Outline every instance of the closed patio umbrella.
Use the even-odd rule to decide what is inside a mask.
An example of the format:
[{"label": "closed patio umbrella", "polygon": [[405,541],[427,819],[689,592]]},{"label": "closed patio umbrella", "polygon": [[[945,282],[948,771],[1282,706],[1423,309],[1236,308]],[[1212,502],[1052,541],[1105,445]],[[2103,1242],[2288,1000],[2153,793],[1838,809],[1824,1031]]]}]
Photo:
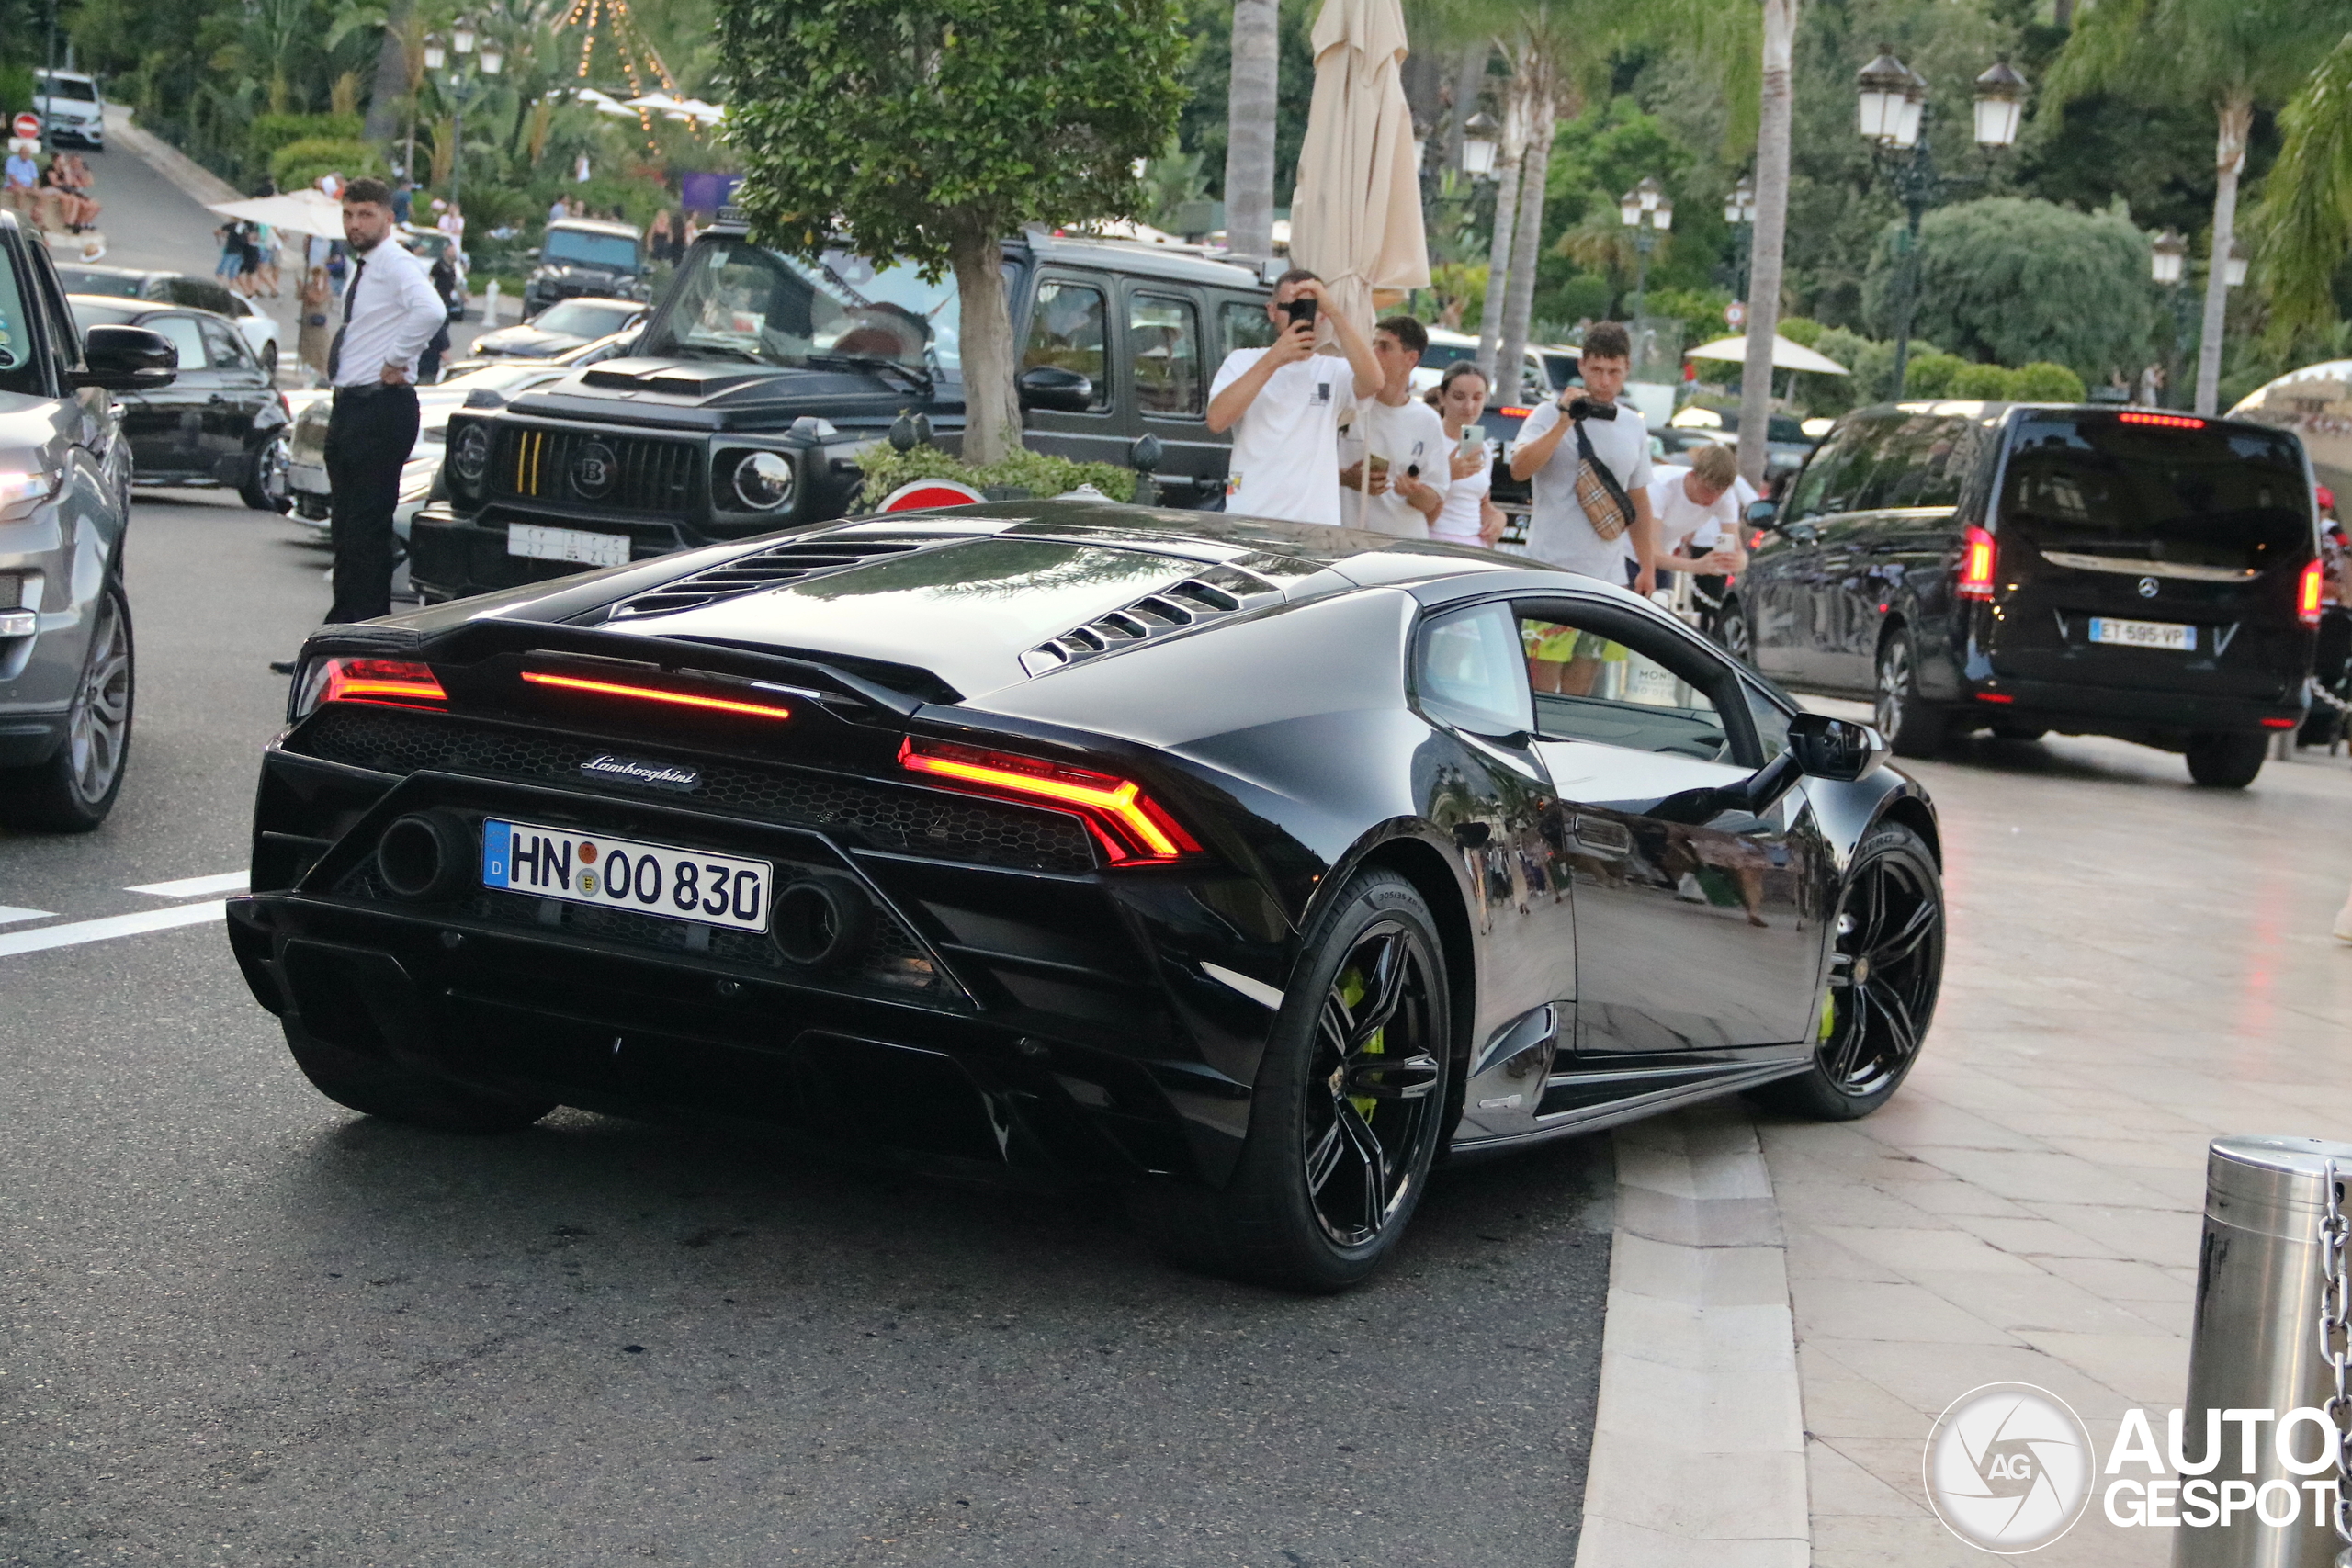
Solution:
[{"label": "closed patio umbrella", "polygon": [[1312,35],[1317,73],[1291,215],[1291,259],[1324,278],[1334,306],[1368,333],[1374,316],[1374,291],[1426,288],[1430,280],[1411,116],[1398,73],[1408,47],[1399,0],[1325,0]]}]

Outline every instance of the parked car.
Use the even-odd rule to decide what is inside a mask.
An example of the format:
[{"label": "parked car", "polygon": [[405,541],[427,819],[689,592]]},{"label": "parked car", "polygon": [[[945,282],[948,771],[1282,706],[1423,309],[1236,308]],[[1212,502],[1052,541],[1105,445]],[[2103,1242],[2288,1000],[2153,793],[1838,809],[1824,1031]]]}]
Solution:
[{"label": "parked car", "polygon": [[[1625,590],[1512,557],[1315,526],[1074,501],[1036,500],[806,528],[311,636],[296,672],[287,729],[265,748],[248,895],[229,900],[229,938],[255,998],[280,1018],[295,1063],[328,1099],[382,1118],[482,1134],[527,1126],[558,1105],[777,1124],[802,1139],[881,1145],[952,1170],[1116,1180],[1162,1246],[1184,1262],[1302,1290],[1362,1280],[1396,1245],[1439,1156],[1513,1151],[1738,1089],[1806,1118],[1854,1119],[1894,1096],[1929,1032],[1946,941],[1935,813],[1864,724],[1800,711],[1713,646]],[[1620,649],[1588,694],[1532,691],[1528,653],[1590,637]]]},{"label": "parked car", "polygon": [[284,513],[288,508],[287,472],[291,419],[284,398],[230,321],[210,312],[85,296],[69,296],[73,319],[85,333],[101,325],[137,326],[163,335],[177,350],[177,378],[167,387],[125,391],[121,398],[122,428],[130,444],[137,483],[221,486],[236,489],[249,508]]},{"label": "parked car", "polygon": [[506,357],[548,358],[594,341],[641,327],[649,312],[646,304],[629,299],[582,298],[567,299],[520,323],[483,333],[472,341],[469,356],[485,359]]},{"label": "parked car", "polygon": [[[1554,396],[1571,385],[1581,385],[1579,350],[1568,345],[1529,346],[1524,352],[1521,388],[1490,401],[1513,402],[1543,387]],[[1430,344],[1413,376],[1414,389],[1424,392],[1437,385],[1445,368],[1456,362],[1477,359],[1480,339],[1476,335],[1441,328],[1430,328]]]},{"label": "parked car", "polygon": [[104,324],[85,334],[74,323],[43,241],[14,214],[0,210],[0,824],[20,829],[85,832],[104,822],[121,787],[131,728],[135,675],[130,609],[122,570],[133,465],[116,399],[159,396],[173,380],[174,350],[167,339],[138,326]]},{"label": "parked car", "polygon": [[77,141],[96,152],[105,151],[104,99],[96,79],[84,73],[34,69],[31,111],[41,118],[53,146],[60,140]]},{"label": "parked car", "polygon": [[2311,466],[2293,434],[2248,423],[2118,406],[1911,402],[1847,414],[1804,468],[1771,523],[1722,615],[1724,642],[1766,674],[1796,689],[1875,698],[1880,727],[1902,755],[1931,755],[1947,737],[1983,728],[2011,740],[2058,733],[2109,735],[2182,752],[2197,784],[2240,788],[2257,776],[2270,735],[2298,728],[2305,712],[2322,589]]},{"label": "parked car", "polygon": [[115,267],[84,263],[61,263],[58,269],[69,294],[150,300],[210,311],[232,321],[266,372],[274,378],[280,360],[279,331],[277,320],[248,299],[211,278],[181,274]]},{"label": "parked car", "polygon": [[[449,423],[448,502],[429,504],[414,521],[413,575],[427,597],[454,597],[845,514],[865,480],[858,460],[903,415],[921,415],[945,448],[960,446],[964,408],[956,288],[951,277],[927,282],[910,264],[871,265],[840,249],[809,265],[753,245],[740,223],[720,223],[698,238],[631,353],[488,412],[460,411]],[[1250,270],[1148,244],[1025,235],[1003,246],[1028,446],[1058,457],[1125,464],[1147,434],[1162,447],[1157,471],[1162,501],[1181,507],[1221,504],[1230,444],[1205,427],[1208,382],[1228,351],[1270,342],[1266,287]]]},{"label": "parked car", "polygon": [[561,300],[575,298],[625,299],[643,301],[649,298],[640,230],[627,223],[569,217],[548,223],[539,245],[526,254],[537,264],[526,279],[522,310],[526,321]]}]

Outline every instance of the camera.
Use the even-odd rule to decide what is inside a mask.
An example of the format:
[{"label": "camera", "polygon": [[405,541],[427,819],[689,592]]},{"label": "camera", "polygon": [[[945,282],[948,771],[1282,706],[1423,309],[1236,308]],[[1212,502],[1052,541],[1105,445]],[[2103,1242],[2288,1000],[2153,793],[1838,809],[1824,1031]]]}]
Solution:
[{"label": "camera", "polygon": [[1571,420],[1589,419],[1612,421],[1618,416],[1618,408],[1612,403],[1600,403],[1579,395],[1569,403],[1567,412]]}]

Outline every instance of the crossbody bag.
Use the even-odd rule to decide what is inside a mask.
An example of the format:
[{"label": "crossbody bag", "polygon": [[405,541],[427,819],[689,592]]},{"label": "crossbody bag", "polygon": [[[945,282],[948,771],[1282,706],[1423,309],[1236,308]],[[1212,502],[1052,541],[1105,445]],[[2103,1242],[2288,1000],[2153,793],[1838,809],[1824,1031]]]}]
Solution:
[{"label": "crossbody bag", "polygon": [[1634,521],[1634,507],[1614,473],[1596,455],[1586,432],[1583,419],[1572,420],[1578,453],[1574,490],[1578,504],[1594,533],[1604,541],[1613,541],[1623,536]]}]

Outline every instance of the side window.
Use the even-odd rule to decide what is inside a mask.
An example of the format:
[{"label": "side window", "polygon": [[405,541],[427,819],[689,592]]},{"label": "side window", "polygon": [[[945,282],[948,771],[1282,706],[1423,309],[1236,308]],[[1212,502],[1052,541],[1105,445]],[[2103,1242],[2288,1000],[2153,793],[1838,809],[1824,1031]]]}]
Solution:
[{"label": "side window", "polygon": [[1130,298],[1128,309],[1128,343],[1139,409],[1148,414],[1195,416],[1204,410],[1204,385],[1201,370],[1196,310],[1191,302],[1164,296],[1136,295]]},{"label": "side window", "polygon": [[1110,404],[1110,382],[1105,348],[1107,309],[1105,295],[1098,288],[1064,280],[1049,279],[1040,282],[1029,338],[1022,361],[1023,370],[1045,365],[1077,371],[1091,378],[1096,393],[1093,407],[1105,410]]},{"label": "side window", "polygon": [[1522,608],[1517,626],[1532,685],[1536,733],[1545,739],[1581,741],[1728,763],[1737,761],[1735,728],[1721,712],[1711,692],[1727,689],[1724,672],[1709,667],[1702,656],[1676,643],[1668,633],[1648,627],[1628,632],[1616,617],[1587,615],[1572,604]]},{"label": "side window", "polygon": [[1891,501],[1890,505],[1947,508],[1959,506],[1962,489],[1976,458],[1978,424],[1969,419],[1944,419],[1924,433],[1904,494],[1909,498]]},{"label": "side window", "polygon": [[211,363],[194,318],[182,315],[164,315],[151,318],[140,323],[162,334],[174,344],[178,354],[178,369],[185,370],[207,368]]},{"label": "side window", "polygon": [[1273,323],[1267,318],[1262,301],[1226,301],[1218,306],[1219,360],[1239,349],[1271,347],[1274,335]]},{"label": "side window", "polygon": [[217,367],[233,368],[249,368],[253,367],[242,340],[233,329],[218,321],[199,319],[198,325],[204,338],[208,358]]},{"label": "side window", "polygon": [[1505,604],[1487,604],[1433,617],[1424,627],[1416,647],[1413,686],[1419,704],[1431,717],[1485,735],[1523,734],[1533,728],[1527,679],[1527,666],[1512,609]]},{"label": "side window", "polygon": [[1850,425],[1839,432],[1812,457],[1797,480],[1785,514],[1790,522],[1819,516],[1831,509],[1830,495],[1849,463],[1861,429],[1858,426]]},{"label": "side window", "polygon": [[1830,513],[1864,512],[1893,504],[1887,498],[1905,468],[1909,421],[1898,418],[1858,426],[1849,462],[1833,484],[1823,509]]},{"label": "side window", "polygon": [[1763,761],[1770,761],[1787,750],[1790,716],[1779,705],[1754,685],[1743,681],[1741,686],[1761,749]]}]

